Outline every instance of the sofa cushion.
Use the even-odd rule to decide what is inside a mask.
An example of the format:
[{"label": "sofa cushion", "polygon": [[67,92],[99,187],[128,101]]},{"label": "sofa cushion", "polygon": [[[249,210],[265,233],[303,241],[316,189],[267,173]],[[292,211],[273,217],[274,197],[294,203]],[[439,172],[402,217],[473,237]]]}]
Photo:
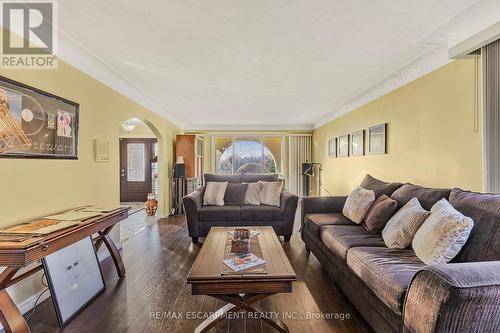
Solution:
[{"label": "sofa cushion", "polygon": [[256,182],[252,183],[244,183],[248,186],[245,192],[244,201],[243,203],[246,205],[260,205],[260,199],[259,195],[260,189],[260,184],[259,182]]},{"label": "sofa cushion", "polygon": [[429,215],[430,213],[421,207],[421,206],[417,198],[413,198],[404,205],[387,223],[381,233],[387,247],[391,248],[404,249],[410,245],[416,233],[422,224]]},{"label": "sofa cushion", "polygon": [[278,180],[278,174],[243,174],[245,175],[241,175],[242,182],[247,183],[252,183],[260,181],[263,181],[274,182]]},{"label": "sofa cushion", "polygon": [[279,221],[283,220],[283,211],[279,208],[275,206],[263,205],[244,205],[241,209],[241,219],[248,221]]},{"label": "sofa cushion", "polygon": [[240,220],[240,212],[241,208],[239,206],[231,205],[226,205],[224,206],[203,206],[199,211],[199,220],[202,222],[207,222],[228,221],[233,221]]},{"label": "sofa cushion", "polygon": [[481,261],[500,260],[500,194],[488,194],[464,191],[460,189],[453,189],[450,196],[450,204],[457,210],[464,215],[470,218],[475,222],[469,238],[462,249],[452,262],[464,262]]},{"label": "sofa cushion", "polygon": [[365,189],[360,186],[358,186],[349,194],[347,198],[342,211],[344,215],[355,223],[360,224],[363,220],[371,206],[375,200],[375,194],[373,191]]},{"label": "sofa cushion", "polygon": [[283,184],[281,181],[272,182],[262,181],[258,181],[260,187],[259,192],[259,200],[261,204],[269,205],[279,207],[280,205],[280,201]]},{"label": "sofa cushion", "polygon": [[419,269],[425,267],[425,264],[419,260],[411,249],[391,249],[384,247],[355,247],[348,250],[347,258],[347,265],[377,296],[380,300],[398,314],[402,313],[404,298],[410,282],[412,278]]},{"label": "sofa cushion", "polygon": [[228,183],[224,197],[224,204],[227,205],[236,205],[240,206],[243,204],[248,184],[247,184]]},{"label": "sofa cushion", "polygon": [[347,218],[341,213],[313,213],[311,214],[306,214],[304,220],[304,228],[308,229],[311,234],[320,239],[320,235],[321,227],[328,225],[349,225],[356,226],[356,224]]},{"label": "sofa cushion", "polygon": [[382,193],[382,195],[378,197],[370,208],[367,213],[364,221],[362,225],[371,233],[376,234],[381,232],[390,218],[392,217],[397,210],[397,202],[386,195]]},{"label": "sofa cushion", "polygon": [[382,181],[375,178],[368,174],[364,178],[360,185],[363,188],[371,190],[375,192],[376,198],[384,194],[388,196],[391,196],[393,192],[402,186],[404,184],[398,182],[392,183]]},{"label": "sofa cushion", "polygon": [[205,183],[212,182],[222,182],[237,183],[241,183],[242,176],[240,175],[234,175],[214,174],[204,174]]},{"label": "sofa cushion", "polygon": [[208,182],[205,188],[203,199],[203,205],[211,205],[224,206],[224,199],[227,186],[229,182]]},{"label": "sofa cushion", "polygon": [[465,216],[452,207],[446,199],[442,199],[432,207],[430,216],[425,221],[418,230],[412,242],[412,247],[419,259],[428,265],[447,263],[457,255],[467,240],[473,227],[473,222],[471,218]]},{"label": "sofa cushion", "polygon": [[431,209],[433,205],[443,198],[448,199],[450,195],[451,189],[447,189],[429,188],[419,186],[411,184],[405,184],[394,192],[391,197],[398,202],[398,207],[404,206],[407,202],[413,198],[417,198],[420,202],[423,208],[427,210]]},{"label": "sofa cushion", "polygon": [[321,233],[321,239],[325,247],[342,260],[346,260],[348,250],[353,247],[364,246],[362,247],[380,246],[385,247],[385,243],[380,235],[370,234],[364,227],[348,225],[327,225],[322,228]]}]

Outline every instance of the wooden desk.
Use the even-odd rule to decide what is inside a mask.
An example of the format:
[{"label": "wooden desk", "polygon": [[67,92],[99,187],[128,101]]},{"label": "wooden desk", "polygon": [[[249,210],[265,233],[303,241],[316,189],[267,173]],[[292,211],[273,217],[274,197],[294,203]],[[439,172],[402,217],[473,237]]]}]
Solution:
[{"label": "wooden desk", "polygon": [[100,235],[93,240],[97,251],[103,242],[110,253],[116,267],[119,278],[125,277],[125,268],[120,254],[109,234],[113,227],[119,222],[128,217],[128,207],[122,207],[113,211],[88,220],[84,224],[57,231],[47,235],[30,238],[20,242],[0,242],[0,266],[8,266],[0,275],[0,321],[7,333],[24,333],[31,332],[23,316],[5,289],[44,268],[40,265],[16,277],[16,273],[23,267],[39,260],[65,247],[94,234]]},{"label": "wooden desk", "polygon": [[195,332],[207,332],[219,322],[225,319],[226,314],[240,309],[250,312],[259,313],[262,319],[280,332],[288,332],[287,326],[278,318],[269,318],[261,307],[255,303],[260,300],[276,293],[292,293],[292,284],[296,279],[295,273],[285,253],[281,244],[272,227],[248,227],[259,232],[258,239],[262,253],[262,257],[266,262],[266,274],[240,274],[222,275],[223,269],[223,263],[227,232],[235,228],[217,227],[212,227],[194,263],[187,279],[191,286],[193,295],[207,295],[220,299],[229,303],[217,311],[198,326]]}]

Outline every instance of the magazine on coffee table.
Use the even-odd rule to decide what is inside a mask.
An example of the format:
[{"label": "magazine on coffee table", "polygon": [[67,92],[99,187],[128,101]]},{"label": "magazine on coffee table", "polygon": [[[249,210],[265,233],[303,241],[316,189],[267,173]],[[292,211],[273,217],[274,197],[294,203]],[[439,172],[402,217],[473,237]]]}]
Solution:
[{"label": "magazine on coffee table", "polygon": [[262,259],[258,257],[251,253],[247,253],[247,254],[238,255],[231,259],[227,259],[223,260],[224,264],[225,264],[236,272],[237,272],[257,266],[265,263],[265,260]]}]

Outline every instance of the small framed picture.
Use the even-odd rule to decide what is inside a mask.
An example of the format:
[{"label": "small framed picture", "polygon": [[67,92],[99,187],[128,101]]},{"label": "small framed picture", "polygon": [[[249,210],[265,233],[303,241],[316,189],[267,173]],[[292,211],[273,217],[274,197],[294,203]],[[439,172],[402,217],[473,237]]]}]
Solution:
[{"label": "small framed picture", "polygon": [[337,156],[337,138],[332,138],[328,140],[328,157],[331,158],[336,158]]},{"label": "small framed picture", "polygon": [[349,155],[349,135],[346,134],[346,135],[339,136],[338,141],[338,157],[348,157]]},{"label": "small framed picture", "polygon": [[104,291],[105,285],[93,242],[90,236],[49,255],[42,260],[52,298],[56,311],[58,321],[60,326],[63,327],[82,310]]},{"label": "small framed picture", "polygon": [[385,123],[379,125],[373,126],[368,129],[368,154],[387,154],[386,136],[387,124]]},{"label": "small framed picture", "polygon": [[364,130],[360,130],[360,131],[353,132],[350,136],[351,137],[350,144],[350,156],[363,156],[364,154]]}]

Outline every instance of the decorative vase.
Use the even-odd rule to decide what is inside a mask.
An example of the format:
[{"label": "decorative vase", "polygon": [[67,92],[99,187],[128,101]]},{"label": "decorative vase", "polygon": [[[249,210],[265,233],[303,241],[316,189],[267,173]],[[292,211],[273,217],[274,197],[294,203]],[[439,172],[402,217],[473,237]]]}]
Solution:
[{"label": "decorative vase", "polygon": [[145,204],[146,212],[148,216],[154,216],[156,213],[158,206],[158,202],[155,197],[154,193],[149,193],[147,198],[147,202]]}]

